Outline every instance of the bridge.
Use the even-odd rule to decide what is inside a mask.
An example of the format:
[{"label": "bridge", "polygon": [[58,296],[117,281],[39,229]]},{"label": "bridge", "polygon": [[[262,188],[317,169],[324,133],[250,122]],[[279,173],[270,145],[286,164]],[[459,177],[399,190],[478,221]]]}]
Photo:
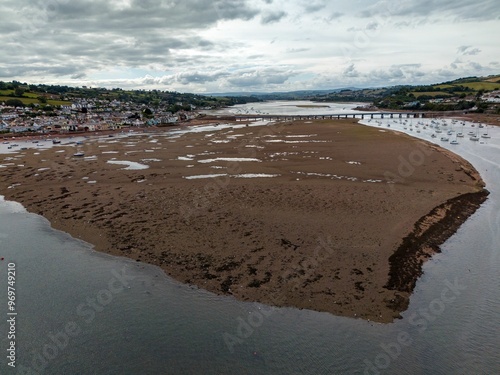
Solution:
[{"label": "bridge", "polygon": [[364,119],[366,118],[371,119],[378,118],[382,119],[387,118],[422,118],[427,117],[425,112],[358,112],[354,113],[330,114],[306,115],[302,114],[292,115],[280,115],[258,114],[234,115],[236,121],[256,121],[260,120],[275,121],[313,120],[330,119],[350,119],[348,118],[357,119]]}]

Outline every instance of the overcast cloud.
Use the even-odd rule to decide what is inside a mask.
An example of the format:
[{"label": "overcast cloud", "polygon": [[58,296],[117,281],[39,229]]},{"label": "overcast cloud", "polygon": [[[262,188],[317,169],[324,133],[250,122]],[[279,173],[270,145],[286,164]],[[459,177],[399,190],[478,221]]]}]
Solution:
[{"label": "overcast cloud", "polygon": [[34,0],[25,5],[17,0],[1,0],[0,8],[0,80],[15,80],[39,83],[173,90],[184,92],[273,91],[378,86],[440,82],[464,76],[499,74],[499,48],[496,36],[500,34],[500,9],[497,0],[420,0],[383,1],[361,0],[215,0]]}]

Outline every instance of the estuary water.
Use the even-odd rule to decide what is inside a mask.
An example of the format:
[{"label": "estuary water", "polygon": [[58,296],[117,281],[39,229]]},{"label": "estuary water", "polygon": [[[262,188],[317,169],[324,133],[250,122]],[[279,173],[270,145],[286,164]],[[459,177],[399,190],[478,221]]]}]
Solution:
[{"label": "estuary water", "polygon": [[[384,131],[398,130],[438,143],[469,160],[481,173],[491,194],[488,200],[442,247],[442,251],[426,263],[409,306],[402,319],[390,324],[381,324],[316,312],[289,308],[271,308],[261,304],[240,302],[179,283],[169,278],[159,268],[95,252],[89,245],[53,229],[43,217],[28,213],[20,204],[0,200],[0,303],[0,374],[494,374],[500,371],[499,347],[500,317],[500,190],[500,133],[499,129],[487,129],[491,138],[476,142],[470,141],[467,135],[457,146],[431,137],[435,129],[419,125],[420,134],[416,132],[417,119],[412,120],[413,130],[409,131],[409,123],[392,119],[379,122],[372,120],[366,124]],[[7,271],[9,265],[15,264],[15,341],[7,337],[13,326],[8,320]],[[409,150],[407,155],[401,155],[414,169],[419,167],[417,150]],[[15,343],[15,368],[8,365],[11,341]],[[450,120],[440,129],[460,128]],[[304,114],[310,113],[307,108],[301,108]]]}]

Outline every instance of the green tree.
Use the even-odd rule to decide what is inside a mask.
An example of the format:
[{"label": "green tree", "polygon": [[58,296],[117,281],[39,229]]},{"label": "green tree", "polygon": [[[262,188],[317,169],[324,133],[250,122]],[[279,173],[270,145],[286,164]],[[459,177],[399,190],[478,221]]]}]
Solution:
[{"label": "green tree", "polygon": [[24,103],[21,100],[17,99],[9,99],[6,101],[6,105],[8,106],[17,107],[24,107]]},{"label": "green tree", "polygon": [[14,95],[18,97],[22,97],[25,92],[25,89],[21,87],[16,87],[14,91]]}]

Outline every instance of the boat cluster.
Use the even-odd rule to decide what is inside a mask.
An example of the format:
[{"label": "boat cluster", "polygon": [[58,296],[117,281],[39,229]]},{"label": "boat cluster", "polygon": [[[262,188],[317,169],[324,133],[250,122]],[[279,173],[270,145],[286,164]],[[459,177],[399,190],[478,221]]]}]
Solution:
[{"label": "boat cluster", "polygon": [[[403,126],[404,130],[415,131],[420,134],[422,130],[433,129],[432,138],[440,138],[440,141],[445,142],[455,145],[459,144],[458,138],[464,138],[465,136],[464,129],[466,125],[465,121],[460,122],[457,120],[452,120],[451,125],[444,119],[440,120],[433,119],[430,123],[426,123],[419,121],[414,126],[413,119],[400,120],[399,121],[395,120],[392,122],[397,123]],[[469,140],[475,142],[483,140],[482,143],[487,139],[491,138],[487,126],[479,123],[474,123],[470,126],[475,129],[468,132]],[[377,120],[378,125],[382,127],[382,122]],[[459,131],[455,130],[455,127],[461,127]],[[386,127],[390,127],[389,122]],[[484,129],[481,134],[480,129]],[[454,137],[450,142],[450,138],[454,136]]]}]

